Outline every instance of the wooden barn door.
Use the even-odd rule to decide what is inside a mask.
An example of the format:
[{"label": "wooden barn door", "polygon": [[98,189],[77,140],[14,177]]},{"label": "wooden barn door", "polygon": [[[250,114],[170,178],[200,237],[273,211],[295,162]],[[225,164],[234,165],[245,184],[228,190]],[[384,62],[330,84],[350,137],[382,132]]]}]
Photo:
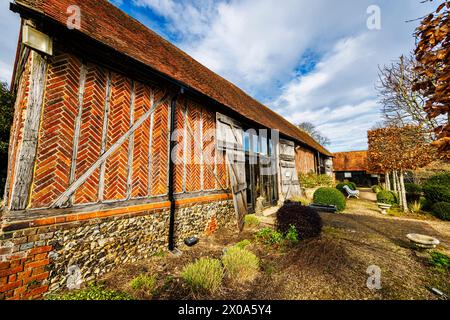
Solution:
[{"label": "wooden barn door", "polygon": [[248,211],[247,204],[247,187],[245,165],[245,153],[243,143],[243,130],[239,123],[230,118],[220,114],[217,114],[217,132],[218,152],[225,152],[225,157],[227,164],[229,174],[231,190],[232,190],[234,206],[236,214],[238,227],[241,232],[244,226],[244,218]]},{"label": "wooden barn door", "polygon": [[299,180],[295,162],[295,146],[294,142],[286,140],[280,140],[280,153],[279,157],[280,161],[281,187],[281,192],[285,200],[295,197],[300,196],[301,192]]}]

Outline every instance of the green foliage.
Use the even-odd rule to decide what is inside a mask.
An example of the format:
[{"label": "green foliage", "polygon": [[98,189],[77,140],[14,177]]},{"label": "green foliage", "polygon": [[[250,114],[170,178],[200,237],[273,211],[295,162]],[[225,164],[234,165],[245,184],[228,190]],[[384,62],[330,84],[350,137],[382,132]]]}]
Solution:
[{"label": "green foliage", "polygon": [[50,295],[45,298],[48,300],[103,300],[101,301],[110,300],[133,300],[132,296],[126,293],[120,292],[113,290],[106,289],[104,285],[102,285],[95,283],[89,283],[87,287],[83,289],[70,292],[60,295]]},{"label": "green foliage", "polygon": [[310,173],[306,174],[301,173],[300,175],[299,173],[299,179],[302,187],[306,188],[325,187],[331,187],[333,184],[333,178],[330,176],[325,174],[321,175],[318,175],[314,173]]},{"label": "green foliage", "polygon": [[260,241],[265,244],[270,245],[280,244],[284,240],[283,238],[283,234],[270,228],[265,228],[256,233],[256,238]]},{"label": "green foliage", "polygon": [[156,288],[157,283],[157,279],[155,275],[139,275],[139,276],[132,280],[130,284],[133,290],[140,290],[148,292],[154,292]]},{"label": "green foliage", "polygon": [[450,258],[444,254],[443,254],[439,252],[435,251],[430,254],[430,264],[434,267],[442,271],[448,271],[450,268]]},{"label": "green foliage", "polygon": [[407,193],[421,193],[422,191],[422,187],[416,184],[412,183],[405,183],[405,189]]},{"label": "green foliage", "polygon": [[312,200],[302,197],[294,197],[290,199],[291,202],[298,203],[301,205],[307,206],[312,203]]},{"label": "green foliage", "polygon": [[377,202],[380,203],[388,204],[393,205],[397,205],[398,203],[398,198],[395,193],[391,191],[383,190],[384,191],[380,191],[377,195]]},{"label": "green foliage", "polygon": [[420,196],[419,202],[421,205],[422,210],[429,211],[431,210],[432,204],[431,202],[426,199],[426,198],[422,196],[421,198]]},{"label": "green foliage", "polygon": [[4,187],[6,182],[7,169],[8,157],[9,139],[10,135],[10,130],[13,119],[13,111],[14,98],[9,92],[7,83],[3,82],[0,82],[0,163],[2,163],[2,166],[0,166],[0,194],[3,196]]},{"label": "green foliage", "polygon": [[411,203],[409,206],[410,211],[414,213],[420,213],[422,209],[422,206],[420,202],[414,201],[416,202]]},{"label": "green foliage", "polygon": [[260,224],[260,222],[258,218],[254,215],[246,215],[244,218],[244,222],[245,226],[250,227],[258,227]]},{"label": "green foliage", "polygon": [[430,203],[446,202],[450,203],[450,172],[446,172],[432,177],[427,181],[423,187],[423,191],[425,196]]},{"label": "green foliage", "polygon": [[314,194],[314,195],[313,199],[315,204],[324,205],[334,205],[338,208],[336,209],[340,212],[343,211],[346,207],[346,200],[344,196],[339,190],[332,188],[319,188]]},{"label": "green foliage", "polygon": [[258,257],[251,252],[247,250],[233,246],[235,247],[228,248],[222,258],[222,262],[224,266],[227,276],[234,282],[240,283],[251,282],[255,279],[258,273],[259,269],[259,261]]},{"label": "green foliage", "polygon": [[182,276],[183,280],[189,285],[194,292],[202,292],[211,293],[216,291],[220,288],[222,281],[224,275],[222,265],[220,260],[214,259],[204,258],[200,258],[195,262],[188,265],[183,269]]},{"label": "green foliage", "polygon": [[299,242],[299,236],[296,227],[293,225],[291,225],[288,231],[285,236],[286,241],[287,241],[292,245],[294,246],[298,244]]},{"label": "green foliage", "polygon": [[376,194],[381,191],[383,191],[383,188],[379,185],[375,185],[372,187],[372,191]]},{"label": "green foliage", "polygon": [[251,244],[251,241],[247,239],[241,241],[236,244],[235,243],[235,247],[237,247],[243,249],[244,249]]},{"label": "green foliage", "polygon": [[444,202],[440,202],[435,204],[432,206],[432,211],[433,215],[445,221],[450,221],[450,203]]}]

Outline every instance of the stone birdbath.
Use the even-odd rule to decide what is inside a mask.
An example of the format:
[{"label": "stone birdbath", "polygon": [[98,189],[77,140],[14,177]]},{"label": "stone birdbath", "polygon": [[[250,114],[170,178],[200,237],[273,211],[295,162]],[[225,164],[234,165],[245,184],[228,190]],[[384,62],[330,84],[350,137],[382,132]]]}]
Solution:
[{"label": "stone birdbath", "polygon": [[381,213],[384,215],[387,215],[387,210],[389,210],[392,206],[393,205],[382,203],[377,203],[378,207],[381,209]]},{"label": "stone birdbath", "polygon": [[408,234],[407,237],[416,247],[424,249],[432,249],[436,248],[436,246],[440,244],[439,240],[433,237],[425,235],[417,234]]}]

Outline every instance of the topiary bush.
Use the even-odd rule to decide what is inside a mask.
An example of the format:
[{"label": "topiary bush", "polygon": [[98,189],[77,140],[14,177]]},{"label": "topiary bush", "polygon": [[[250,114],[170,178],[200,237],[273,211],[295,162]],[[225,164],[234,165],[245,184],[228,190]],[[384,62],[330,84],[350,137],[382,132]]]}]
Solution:
[{"label": "topiary bush", "polygon": [[336,209],[340,212],[343,211],[346,207],[346,201],[345,197],[342,192],[336,189],[332,188],[319,188],[314,194],[313,200],[315,204],[324,205],[334,205],[338,208]]},{"label": "topiary bush", "polygon": [[431,203],[446,202],[450,203],[450,173],[442,173],[431,178],[425,183],[422,189],[427,200],[431,202]]},{"label": "topiary bush", "polygon": [[394,205],[398,204],[398,198],[394,192],[384,190],[377,193],[377,202],[387,204]]},{"label": "topiary bush", "polygon": [[319,236],[321,234],[323,223],[321,218],[317,211],[309,207],[302,206],[301,204],[295,203],[289,203],[279,209],[276,216],[276,227],[279,232],[286,235],[286,237],[289,241],[293,240],[292,227],[294,227],[297,233],[298,239],[307,239]]},{"label": "topiary bush", "polygon": [[183,269],[182,276],[183,280],[189,285],[194,292],[207,292],[211,293],[216,291],[220,288],[222,281],[224,275],[222,265],[220,260],[214,259],[204,258],[200,258],[195,262],[188,265]]},{"label": "topiary bush", "polygon": [[341,182],[336,185],[336,189],[337,189],[342,193],[345,195],[347,195],[346,191],[345,191],[344,187],[347,186],[352,190],[357,190],[357,187],[355,183],[351,182]]},{"label": "topiary bush", "polygon": [[444,202],[440,202],[435,204],[432,206],[432,213],[437,217],[445,221],[450,221],[450,203]]},{"label": "topiary bush", "polygon": [[222,258],[222,262],[224,266],[227,275],[233,282],[237,283],[241,283],[252,282],[256,277],[258,273],[259,269],[259,260],[257,256],[251,252],[247,250],[235,246],[227,249]]}]

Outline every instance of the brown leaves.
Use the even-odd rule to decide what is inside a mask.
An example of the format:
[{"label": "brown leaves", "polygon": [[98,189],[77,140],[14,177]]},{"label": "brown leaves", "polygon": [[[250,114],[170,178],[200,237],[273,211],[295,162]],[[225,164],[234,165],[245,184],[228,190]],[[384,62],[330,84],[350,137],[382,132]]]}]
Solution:
[{"label": "brown leaves", "polygon": [[[429,15],[422,20],[421,24],[416,31],[416,36],[419,40],[415,52],[416,59],[419,64],[415,70],[418,75],[412,90],[423,91],[427,101],[424,110],[428,113],[428,118],[433,119],[444,115],[448,115],[450,106],[450,1],[446,0],[438,6],[436,12]],[[432,145],[437,146],[442,156],[450,160],[450,127],[447,125],[437,127],[435,133],[439,140]]]},{"label": "brown leaves", "polygon": [[414,170],[425,166],[436,158],[435,150],[430,145],[426,139],[421,127],[409,125],[402,127],[388,127],[370,131],[368,132],[369,148],[368,156],[369,160],[369,166],[372,170],[383,171],[385,172],[395,170]]}]

